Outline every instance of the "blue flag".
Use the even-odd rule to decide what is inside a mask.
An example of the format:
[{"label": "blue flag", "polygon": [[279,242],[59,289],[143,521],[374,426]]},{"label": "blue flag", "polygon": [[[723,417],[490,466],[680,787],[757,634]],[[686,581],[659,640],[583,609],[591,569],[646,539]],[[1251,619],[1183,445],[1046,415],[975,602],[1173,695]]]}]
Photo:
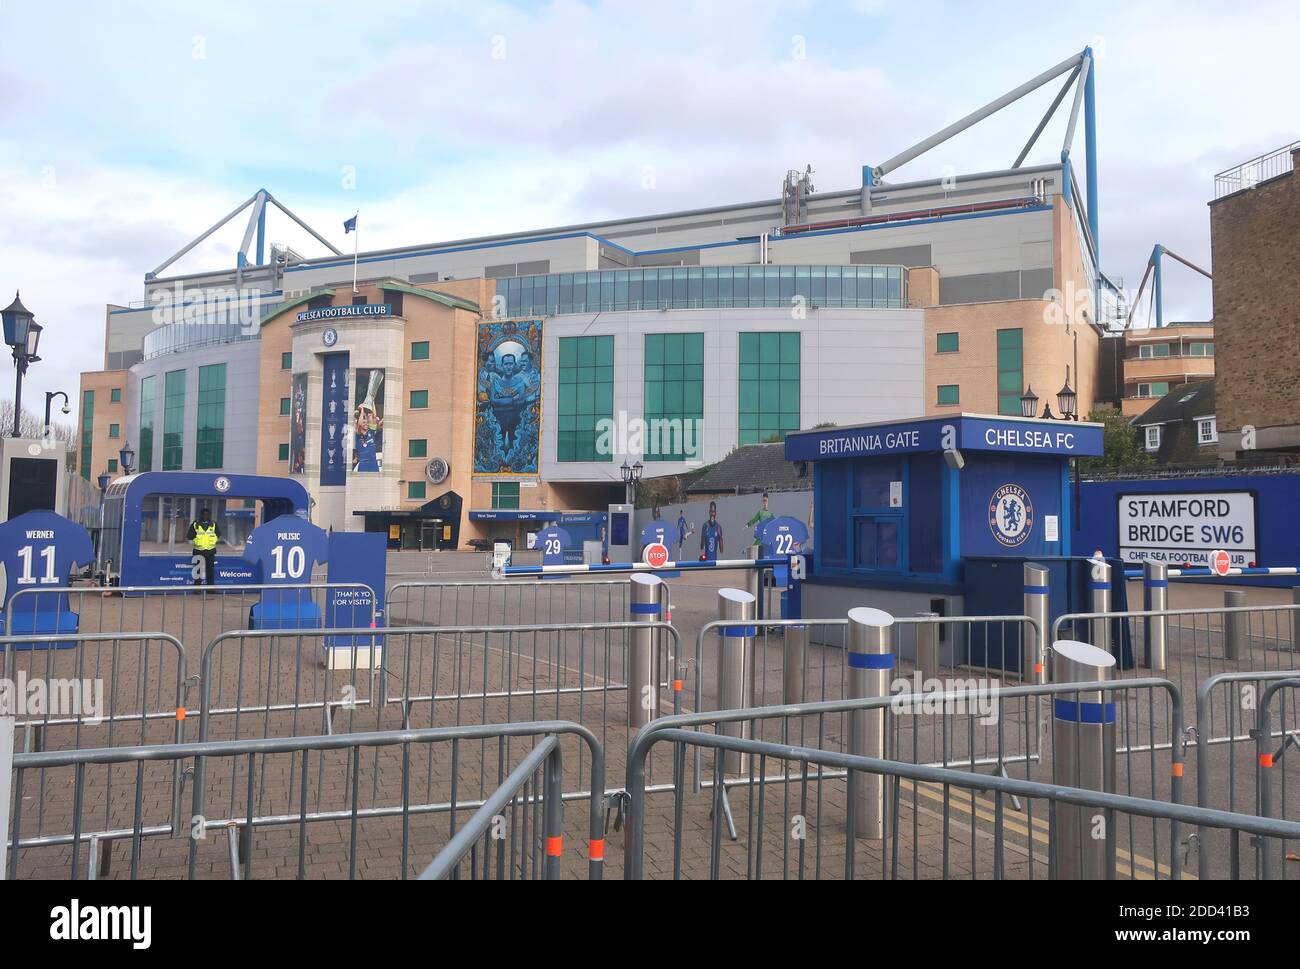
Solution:
[{"label": "blue flag", "polygon": [[343,223],[346,234],[357,230],[357,215],[355,215]]}]

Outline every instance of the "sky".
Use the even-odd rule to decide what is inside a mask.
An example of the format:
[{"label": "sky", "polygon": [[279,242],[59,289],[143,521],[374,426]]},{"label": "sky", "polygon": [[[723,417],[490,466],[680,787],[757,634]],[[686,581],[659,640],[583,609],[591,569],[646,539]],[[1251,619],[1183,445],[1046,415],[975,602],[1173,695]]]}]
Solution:
[{"label": "sky", "polygon": [[[1294,38],[1300,34],[1300,4],[1142,0],[1042,4],[853,0],[456,2],[452,0],[280,1],[0,0],[0,306],[15,289],[44,326],[43,354],[24,384],[24,403],[36,410],[46,389],[77,393],[80,371],[102,368],[104,306],[141,300],[144,275],[263,186],[344,251],[342,220],[360,211],[361,248],[379,248],[776,197],[786,170],[812,165],[818,191],[856,188],[864,164],[875,165],[1090,44],[1096,57],[1101,265],[1134,290],[1156,242],[1209,269],[1209,215],[1214,173],[1298,139]],[[1009,168],[1056,92],[1054,82],[888,176],[900,181]],[[1165,320],[1211,318],[1209,284],[1192,272],[1166,264]],[[245,223],[240,218],[170,268],[169,273],[232,267]],[[272,215],[267,238],[312,257],[326,250],[287,220]],[[1044,132],[1026,164],[1059,160],[1067,111]],[[0,396],[12,399],[13,365],[6,359],[0,374]],[[1082,124],[1072,152],[1083,184]]]}]

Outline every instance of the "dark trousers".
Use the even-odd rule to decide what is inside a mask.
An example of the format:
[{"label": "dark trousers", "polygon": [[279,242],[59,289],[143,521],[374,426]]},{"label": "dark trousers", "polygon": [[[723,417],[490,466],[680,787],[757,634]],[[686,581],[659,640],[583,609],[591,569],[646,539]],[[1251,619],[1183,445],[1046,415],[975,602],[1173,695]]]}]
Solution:
[{"label": "dark trousers", "polygon": [[209,586],[215,584],[215,549],[203,551],[194,548],[193,555],[203,560],[203,576],[195,578],[193,584],[197,586]]}]

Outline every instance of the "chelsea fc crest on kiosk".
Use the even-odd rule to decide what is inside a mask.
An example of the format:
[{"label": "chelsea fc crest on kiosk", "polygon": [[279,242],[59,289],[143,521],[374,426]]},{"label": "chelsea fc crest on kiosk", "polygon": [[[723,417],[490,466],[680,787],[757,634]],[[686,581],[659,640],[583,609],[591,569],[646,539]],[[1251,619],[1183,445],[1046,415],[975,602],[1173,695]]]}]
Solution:
[{"label": "chelsea fc crest on kiosk", "polygon": [[1018,547],[1027,540],[1032,530],[1033,520],[1033,508],[1031,500],[1025,489],[1016,484],[1004,484],[993,493],[989,506],[989,526],[996,540],[1003,545],[1010,548]]}]

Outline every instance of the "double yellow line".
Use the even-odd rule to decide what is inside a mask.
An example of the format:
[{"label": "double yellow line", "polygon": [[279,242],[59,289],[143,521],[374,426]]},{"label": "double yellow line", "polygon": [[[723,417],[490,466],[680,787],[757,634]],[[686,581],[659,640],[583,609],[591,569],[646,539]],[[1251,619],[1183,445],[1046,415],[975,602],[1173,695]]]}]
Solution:
[{"label": "double yellow line", "polygon": [[[970,791],[950,788],[945,799],[943,785],[900,778],[900,798],[913,791],[919,798],[938,803],[968,819],[972,817],[991,826],[996,823],[996,802],[987,795],[976,795]],[[1003,830],[1043,846],[1045,858],[1049,842],[1049,824],[1044,817],[1027,818],[1011,808],[1009,796],[1004,796],[1002,819]],[[1172,878],[1169,867],[1139,854],[1133,854],[1116,846],[1116,876],[1150,881],[1158,876],[1166,879]],[[1195,877],[1184,869],[1181,877],[1190,881]]]}]

